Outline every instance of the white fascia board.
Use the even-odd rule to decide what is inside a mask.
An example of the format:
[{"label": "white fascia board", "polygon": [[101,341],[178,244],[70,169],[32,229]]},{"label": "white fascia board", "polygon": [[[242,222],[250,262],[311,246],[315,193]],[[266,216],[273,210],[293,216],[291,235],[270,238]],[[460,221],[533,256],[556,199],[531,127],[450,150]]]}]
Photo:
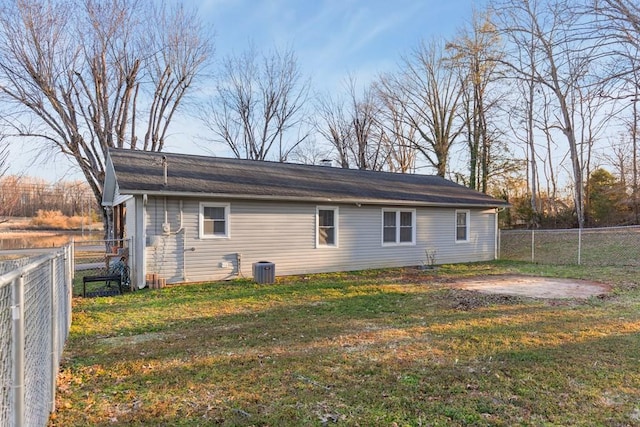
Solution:
[{"label": "white fascia board", "polygon": [[103,198],[101,205],[106,207],[107,206],[114,207],[112,206],[117,206],[124,203],[135,196],[131,195],[126,195],[118,194],[114,196],[112,201],[107,201]]},{"label": "white fascia board", "polygon": [[124,193],[132,195],[141,195],[146,194],[150,196],[195,198],[218,199],[260,200],[265,201],[299,202],[320,203],[331,203],[363,205],[407,206],[428,207],[482,208],[501,208],[506,206],[504,204],[478,203],[479,204],[467,203],[443,203],[401,200],[383,199],[330,198],[316,197],[310,197],[302,198],[298,196],[249,195],[245,194],[209,193],[187,192],[161,191],[125,190]]}]

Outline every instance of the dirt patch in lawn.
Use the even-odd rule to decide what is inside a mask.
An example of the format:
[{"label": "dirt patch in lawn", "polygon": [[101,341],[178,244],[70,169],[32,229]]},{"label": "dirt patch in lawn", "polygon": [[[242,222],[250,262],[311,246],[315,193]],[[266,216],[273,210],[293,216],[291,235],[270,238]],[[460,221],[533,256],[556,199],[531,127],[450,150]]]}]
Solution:
[{"label": "dirt patch in lawn", "polygon": [[103,338],[102,342],[106,344],[111,347],[127,346],[131,346],[146,342],[153,341],[162,341],[169,335],[165,333],[155,332],[147,332],[147,333],[135,335],[125,336],[116,336]]},{"label": "dirt patch in lawn", "polygon": [[488,276],[480,278],[458,280],[450,284],[453,288],[471,290],[489,294],[497,294],[527,297],[557,299],[575,298],[584,299],[596,296],[606,295],[611,290],[611,286],[602,283],[573,279],[566,279],[542,277],[513,275],[504,276]]}]

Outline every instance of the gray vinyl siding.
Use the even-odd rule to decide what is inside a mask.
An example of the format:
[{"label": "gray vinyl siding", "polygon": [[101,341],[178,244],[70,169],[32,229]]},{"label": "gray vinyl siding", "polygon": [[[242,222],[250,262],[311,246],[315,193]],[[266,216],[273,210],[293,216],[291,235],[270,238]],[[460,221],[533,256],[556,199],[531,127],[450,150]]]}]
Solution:
[{"label": "gray vinyl siding", "polygon": [[169,234],[164,233],[162,227],[164,220],[164,200],[160,198],[149,198],[146,207],[146,213],[147,217],[145,221],[146,249],[145,247],[146,273],[155,273],[166,279],[168,283],[184,282],[183,269],[184,245],[183,232],[179,230],[180,222],[179,201],[174,199],[167,199],[167,221],[170,226]]},{"label": "gray vinyl siding", "polygon": [[[316,208],[321,205],[309,203],[286,203],[227,200],[183,199],[182,204],[182,229],[180,229],[180,200],[167,198],[167,218],[170,225],[170,234],[163,233],[162,226],[164,219],[164,202],[162,198],[149,198],[146,208],[146,273],[157,273],[169,283],[226,279],[240,276],[252,277],[252,263],[259,261],[268,261],[276,263],[276,275],[302,274],[386,267],[420,265],[426,260],[425,249],[436,250],[436,264],[489,260],[495,257],[495,210],[470,210],[469,242],[455,243],[455,208],[414,208],[416,213],[416,245],[382,246],[382,208],[393,210],[394,206],[367,206],[326,204],[326,207],[338,207],[338,247],[316,247]],[[199,239],[199,202],[230,204],[229,238]],[[237,254],[241,257],[241,269],[238,273]]]},{"label": "gray vinyl siding", "polygon": [[455,215],[456,209],[430,209],[422,209],[422,215],[418,215],[418,230],[423,230],[424,234],[420,231],[419,240],[424,241],[425,249],[436,250],[436,263],[438,264],[493,260],[495,253],[495,232],[496,222],[495,210],[470,210],[469,240],[465,242],[456,242],[456,219]]}]

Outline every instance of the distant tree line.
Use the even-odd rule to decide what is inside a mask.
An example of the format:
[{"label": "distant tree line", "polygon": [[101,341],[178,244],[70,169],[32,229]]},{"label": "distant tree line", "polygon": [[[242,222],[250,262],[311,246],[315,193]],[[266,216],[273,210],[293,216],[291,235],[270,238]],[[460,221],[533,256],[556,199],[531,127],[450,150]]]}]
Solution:
[{"label": "distant tree line", "polygon": [[[603,168],[598,168],[592,172],[587,181],[585,194],[588,194],[585,205],[586,227],[600,227],[621,226],[638,224],[635,208],[636,204],[633,193],[625,182]],[[510,189],[510,201],[512,208],[501,213],[500,224],[502,228],[529,228],[533,226],[541,228],[574,228],[576,224],[576,215],[571,196],[569,195],[552,198],[545,192],[538,193],[536,200],[540,209],[534,213],[530,202],[531,198],[524,181],[513,183]]]},{"label": "distant tree line", "polygon": [[59,211],[64,215],[70,217],[74,216],[99,217],[101,210],[97,204],[90,188],[86,183],[81,181],[67,182],[59,182],[52,185],[41,179],[9,175],[0,178],[0,221],[12,217],[35,217],[39,211]]}]

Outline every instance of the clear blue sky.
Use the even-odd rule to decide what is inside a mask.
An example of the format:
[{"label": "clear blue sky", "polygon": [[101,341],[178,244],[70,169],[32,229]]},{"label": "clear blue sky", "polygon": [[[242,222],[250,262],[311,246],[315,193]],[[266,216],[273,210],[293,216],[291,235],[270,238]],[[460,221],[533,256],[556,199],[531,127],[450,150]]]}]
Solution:
[{"label": "clear blue sky", "polygon": [[416,46],[420,40],[440,36],[449,37],[469,20],[474,7],[479,8],[487,2],[483,0],[274,0],[267,1],[248,0],[204,0],[199,4],[205,21],[213,24],[217,34],[218,55],[244,50],[251,41],[258,47],[267,49],[273,46],[293,48],[305,72],[312,77],[315,87],[330,87],[344,80],[348,73],[353,73],[360,80],[369,80],[382,71],[393,68],[400,56]]},{"label": "clear blue sky", "polygon": [[[230,54],[242,52],[252,43],[261,51],[275,47],[293,49],[304,74],[312,79],[312,86],[318,90],[339,90],[350,73],[359,83],[365,85],[380,73],[393,70],[403,54],[407,53],[421,41],[436,37],[451,37],[457,29],[469,22],[473,9],[482,9],[487,0],[200,0],[186,0],[187,4],[197,5],[203,21],[215,31],[216,60]],[[32,152],[16,143],[11,150],[12,159],[10,172],[42,177],[48,180],[82,178],[61,155],[34,162]],[[190,119],[179,118],[171,129],[172,135],[165,150],[204,154],[192,140],[204,130]]]}]

